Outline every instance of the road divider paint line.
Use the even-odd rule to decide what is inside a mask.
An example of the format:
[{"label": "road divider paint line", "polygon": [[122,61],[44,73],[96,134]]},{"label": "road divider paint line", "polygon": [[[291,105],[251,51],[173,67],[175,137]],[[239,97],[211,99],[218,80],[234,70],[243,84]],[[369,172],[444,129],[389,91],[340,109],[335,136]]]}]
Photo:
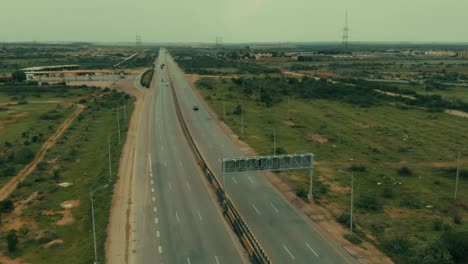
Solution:
[{"label": "road divider paint line", "polygon": [[318,257],[319,256],[311,246],[307,243],[305,243],[308,248],[313,252],[316,257]]},{"label": "road divider paint line", "polygon": [[254,183],[254,181],[249,175],[248,178],[251,182],[252,183]]},{"label": "road divider paint line", "polygon": [[187,257],[187,263],[190,264],[191,264],[190,259],[191,258]]},{"label": "road divider paint line", "polygon": [[186,184],[189,190],[191,190],[191,187],[189,182],[186,182]]},{"label": "road divider paint line", "polygon": [[252,204],[252,206],[256,212],[260,215],[261,215],[260,211],[256,208],[254,204]]},{"label": "road divider paint line", "polygon": [[156,216],[154,222],[155,220],[155,224],[158,224],[158,218]]},{"label": "road divider paint line", "polygon": [[177,211],[175,214],[177,222],[180,223],[180,221]]},{"label": "road divider paint line", "polygon": [[199,210],[198,211],[198,215],[200,219],[200,221],[203,221],[203,219]]},{"label": "road divider paint line", "polygon": [[157,208],[155,207],[153,207],[153,211],[156,213],[157,212]]},{"label": "road divider paint line", "polygon": [[154,193],[154,188],[151,188],[151,192]]},{"label": "road divider paint line", "polygon": [[236,184],[238,184],[238,182],[234,179],[236,178],[232,177],[233,182]]},{"label": "road divider paint line", "polygon": [[295,258],[286,246],[284,244],[282,245],[283,247],[290,256],[292,259],[293,261]]},{"label": "road divider paint line", "polygon": [[279,210],[271,203],[270,202],[271,207],[278,213],[279,213]]},{"label": "road divider paint line", "polygon": [[161,237],[160,236],[160,232],[161,231],[157,230],[156,235],[157,238]]},{"label": "road divider paint line", "polygon": [[215,256],[216,263],[219,264],[220,264],[219,260],[217,256]]},{"label": "road divider paint line", "polygon": [[150,182],[152,186],[154,183],[154,182],[151,178]]},{"label": "road divider paint line", "polygon": [[152,201],[155,202],[156,201],[155,197],[152,197]]},{"label": "road divider paint line", "polygon": [[163,253],[162,246],[158,246],[159,255],[160,254],[162,254]]},{"label": "road divider paint line", "polygon": [[172,186],[171,183],[168,183],[169,189],[172,190]]}]

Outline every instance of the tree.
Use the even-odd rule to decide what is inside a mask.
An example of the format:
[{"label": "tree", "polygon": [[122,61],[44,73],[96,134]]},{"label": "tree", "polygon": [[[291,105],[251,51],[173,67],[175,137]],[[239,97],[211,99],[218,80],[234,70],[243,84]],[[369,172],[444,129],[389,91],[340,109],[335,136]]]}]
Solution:
[{"label": "tree", "polygon": [[14,206],[13,202],[9,199],[6,199],[0,202],[0,212],[8,213],[14,210]]},{"label": "tree", "polygon": [[7,235],[6,237],[8,249],[9,252],[12,253],[16,251],[18,242],[18,238],[15,230],[10,230]]},{"label": "tree", "polygon": [[428,245],[420,250],[417,250],[416,255],[412,258],[412,263],[429,264],[453,264],[454,262],[452,257],[450,253],[445,245],[439,241],[433,242]]},{"label": "tree", "polygon": [[18,70],[15,71],[11,74],[14,79],[15,80],[21,82],[26,80],[26,76],[25,72]]},{"label": "tree", "polygon": [[456,263],[468,263],[468,232],[460,232],[450,231],[445,233],[441,237],[442,243],[445,244],[448,250],[451,254]]}]

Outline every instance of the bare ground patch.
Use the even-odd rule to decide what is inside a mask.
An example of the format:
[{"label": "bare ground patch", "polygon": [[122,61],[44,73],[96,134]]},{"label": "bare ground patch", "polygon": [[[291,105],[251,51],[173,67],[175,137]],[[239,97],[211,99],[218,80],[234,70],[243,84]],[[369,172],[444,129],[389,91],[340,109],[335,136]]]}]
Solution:
[{"label": "bare ground patch", "polygon": [[319,134],[312,134],[314,135],[310,135],[310,139],[321,144],[327,143],[328,141],[328,139],[324,137]]}]

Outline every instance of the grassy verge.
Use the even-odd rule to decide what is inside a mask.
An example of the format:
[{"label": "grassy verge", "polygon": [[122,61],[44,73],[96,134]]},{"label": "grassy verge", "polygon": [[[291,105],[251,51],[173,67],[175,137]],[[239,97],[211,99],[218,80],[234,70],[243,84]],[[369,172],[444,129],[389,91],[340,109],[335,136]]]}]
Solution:
[{"label": "grassy verge", "polygon": [[151,70],[148,70],[144,73],[143,74],[140,81],[141,85],[147,88],[149,88],[152,80],[153,78],[154,73],[154,69],[149,69]]},{"label": "grassy verge", "polygon": [[[111,185],[95,193],[95,206],[96,228],[99,262],[104,263],[104,245],[112,192],[112,185],[117,175],[120,153],[125,141],[129,118],[133,109],[132,99],[127,98],[127,117],[125,121],[121,111],[120,118],[122,144],[118,144],[118,134],[114,134],[111,138],[112,169],[113,173],[111,182],[109,182],[107,136],[117,129],[116,120],[116,107],[121,106],[123,95],[116,92],[108,92],[104,91],[94,97],[82,101],[87,107],[73,123],[64,134],[48,152],[42,166],[30,175],[10,197],[15,206],[14,212],[3,214],[0,238],[0,247],[5,253],[6,249],[5,235],[11,229],[16,229],[19,240],[17,251],[9,254],[14,257],[19,257],[30,263],[61,263],[65,260],[69,263],[90,263],[94,262],[92,231],[90,195],[91,190],[106,184]],[[70,183],[69,187],[60,187],[59,183]]]},{"label": "grassy verge", "polygon": [[[349,209],[349,194],[350,172],[355,172],[355,211],[356,235],[377,245],[399,263],[414,263],[420,260],[415,252],[425,252],[450,231],[467,238],[468,231],[468,192],[459,188],[458,199],[454,201],[454,170],[457,152],[468,140],[468,124],[465,119],[441,113],[432,113],[414,108],[395,107],[385,102],[364,108],[332,99],[305,99],[293,94],[286,96],[276,95],[269,108],[263,99],[259,100],[258,92],[254,91],[250,94],[240,89],[233,79],[206,78],[198,81],[197,85],[201,94],[221,117],[224,103],[227,115],[225,121],[235,133],[261,154],[273,154],[273,137],[275,131],[278,153],[312,152],[316,155],[315,200],[328,207],[337,218],[346,225],[346,213]],[[295,171],[278,175],[296,190],[297,196],[306,197],[308,184],[306,172]],[[465,186],[468,182],[467,158],[463,158],[460,186]],[[241,134],[241,108],[244,112],[244,134]],[[453,252],[441,246],[435,254],[447,251]],[[359,241],[354,237],[350,237],[354,242]]]}]

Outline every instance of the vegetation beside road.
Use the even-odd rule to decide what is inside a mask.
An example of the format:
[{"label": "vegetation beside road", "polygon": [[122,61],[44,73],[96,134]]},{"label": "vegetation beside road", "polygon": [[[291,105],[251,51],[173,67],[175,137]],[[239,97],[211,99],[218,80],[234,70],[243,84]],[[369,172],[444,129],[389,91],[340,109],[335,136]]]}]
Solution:
[{"label": "vegetation beside road", "polygon": [[140,84],[144,87],[149,88],[151,84],[151,82],[153,78],[154,73],[154,69],[150,69],[145,72],[144,72],[142,76],[141,75]]},{"label": "vegetation beside road", "polygon": [[[117,176],[120,153],[125,141],[128,124],[133,108],[133,99],[119,92],[84,88],[90,98],[82,98],[78,101],[87,108],[79,115],[53,147],[47,153],[44,159],[27,179],[19,184],[19,188],[6,200],[1,204],[10,203],[12,207],[2,211],[0,223],[0,251],[14,258],[18,257],[29,263],[60,263],[65,260],[69,263],[92,263],[94,259],[92,232],[90,194],[91,190],[109,183],[110,186],[95,193],[95,206],[96,228],[99,262],[104,263],[104,245],[112,192],[112,186]],[[118,133],[111,135],[112,176],[109,182],[107,135],[117,130],[116,111],[120,111],[121,144],[118,143]],[[13,238],[13,232],[18,240],[14,250],[9,250],[10,242]],[[126,118],[121,107],[126,97]],[[68,88],[80,94],[79,88]]]},{"label": "vegetation beside road", "polygon": [[[324,205],[331,210],[339,222],[349,227],[349,200],[350,172],[355,173],[355,235],[347,235],[347,239],[358,244],[361,239],[375,244],[399,263],[434,263],[463,263],[468,255],[466,242],[460,241],[468,241],[468,193],[460,187],[457,200],[453,199],[454,192],[456,159],[457,153],[468,140],[468,124],[465,119],[434,111],[422,110],[421,105],[431,110],[434,102],[447,104],[458,103],[441,98],[424,96],[411,107],[408,100],[381,95],[365,83],[354,83],[357,87],[348,88],[349,86],[310,79],[276,78],[263,77],[252,79],[202,78],[197,83],[200,92],[221,118],[223,114],[223,103],[226,110],[226,123],[231,129],[260,154],[273,154],[273,135],[276,134],[277,153],[312,152],[316,154],[317,164],[314,185],[315,201]],[[306,198],[308,187],[308,175],[297,171],[293,173],[282,173],[278,175],[295,189],[298,196]],[[460,186],[468,184],[468,160],[462,156]],[[241,116],[244,112],[244,134],[241,134]]]}]

